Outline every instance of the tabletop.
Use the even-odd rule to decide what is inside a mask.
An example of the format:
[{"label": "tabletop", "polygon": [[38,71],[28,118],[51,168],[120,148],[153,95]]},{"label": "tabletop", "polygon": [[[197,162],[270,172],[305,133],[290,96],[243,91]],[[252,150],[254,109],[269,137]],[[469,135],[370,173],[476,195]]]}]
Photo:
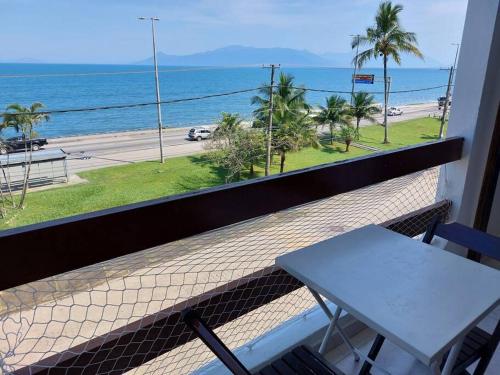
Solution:
[{"label": "tabletop", "polygon": [[466,333],[500,303],[500,271],[480,264],[436,247],[431,246],[375,225],[369,225],[333,238],[278,257],[276,264],[301,281],[354,316],[427,365],[431,364],[450,348],[459,336]]}]

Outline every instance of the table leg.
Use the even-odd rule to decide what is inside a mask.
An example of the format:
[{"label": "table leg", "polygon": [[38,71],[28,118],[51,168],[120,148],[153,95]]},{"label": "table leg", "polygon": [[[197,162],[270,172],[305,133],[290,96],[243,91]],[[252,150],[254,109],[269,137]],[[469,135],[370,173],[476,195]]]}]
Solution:
[{"label": "table leg", "polygon": [[319,349],[320,354],[323,354],[326,349],[327,343],[336,328],[345,344],[348,346],[354,357],[355,361],[359,361],[360,357],[356,351],[354,347],[348,339],[338,324],[338,319],[342,310],[338,305],[334,314],[333,314],[327,306],[319,294],[313,289],[308,287],[308,288],[324,312],[330,320],[330,323],[328,327],[325,335]]},{"label": "table leg", "polygon": [[331,320],[324,337],[319,348],[319,352],[320,354],[324,354],[325,353],[328,342],[335,329],[338,319],[342,310],[341,308],[337,307],[332,319]]}]

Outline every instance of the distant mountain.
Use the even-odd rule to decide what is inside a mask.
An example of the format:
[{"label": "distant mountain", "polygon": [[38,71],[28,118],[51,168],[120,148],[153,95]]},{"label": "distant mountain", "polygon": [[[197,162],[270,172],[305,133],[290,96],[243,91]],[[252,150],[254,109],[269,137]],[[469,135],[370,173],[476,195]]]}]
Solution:
[{"label": "distant mountain", "polygon": [[[187,55],[168,55],[161,52],[157,55],[159,65],[182,66],[258,66],[263,64],[278,63],[288,66],[331,66],[330,61],[322,57],[305,50],[298,50],[286,48],[259,48],[234,45],[214,50]],[[152,57],[145,60],[137,62],[138,65],[152,64]]]},{"label": "distant mountain", "polygon": [[[306,50],[299,50],[287,48],[260,48],[235,45],[204,52],[196,53],[188,55],[170,55],[160,52],[157,55],[159,65],[170,66],[259,66],[263,64],[278,63],[284,66],[334,67],[351,67],[352,63],[353,53],[349,52],[333,53],[326,53],[321,55],[315,54]],[[434,68],[442,66],[438,61],[428,57],[423,61],[413,56],[408,56],[402,55],[403,68]],[[366,67],[380,67],[382,62],[374,60],[366,64]],[[137,65],[148,65],[152,64],[152,57],[135,63]],[[391,61],[390,66],[395,67],[398,65]]]}]

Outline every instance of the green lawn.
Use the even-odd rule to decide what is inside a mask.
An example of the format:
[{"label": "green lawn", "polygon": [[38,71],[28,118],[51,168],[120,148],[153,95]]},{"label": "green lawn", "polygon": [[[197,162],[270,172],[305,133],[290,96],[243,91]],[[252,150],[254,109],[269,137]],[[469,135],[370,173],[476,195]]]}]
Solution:
[{"label": "green lawn", "polygon": [[399,148],[409,145],[432,141],[437,139],[439,132],[440,120],[435,118],[419,118],[421,119],[403,121],[393,124],[389,124],[388,132],[389,144],[383,144],[384,134],[384,127],[380,125],[367,126],[360,129],[361,136],[360,143],[370,146],[385,150]]},{"label": "green lawn", "polygon": [[[201,154],[168,159],[164,165],[152,161],[114,167],[79,173],[79,176],[89,181],[82,184],[29,193],[25,210],[10,210],[8,218],[0,221],[0,230],[98,210],[219,185],[224,183],[224,171],[210,163],[206,156]],[[439,129],[439,122],[434,119],[422,119],[404,122],[390,126],[390,145],[383,145],[383,128],[378,125],[362,128],[360,143],[386,149],[434,140]],[[318,149],[308,148],[287,155],[285,171],[289,171],[325,163],[343,160],[368,154],[368,151],[353,147],[348,153],[343,152],[345,146],[336,143],[332,146],[326,145]],[[279,169],[279,158],[275,157],[272,172],[277,173]],[[254,177],[263,176],[263,166],[258,166]],[[250,178],[247,174],[244,178]]]}]

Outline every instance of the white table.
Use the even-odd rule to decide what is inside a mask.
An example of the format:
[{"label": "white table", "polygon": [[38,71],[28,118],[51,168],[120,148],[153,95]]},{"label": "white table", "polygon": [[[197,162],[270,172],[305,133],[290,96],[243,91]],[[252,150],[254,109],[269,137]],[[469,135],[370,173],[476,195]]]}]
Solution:
[{"label": "white table", "polygon": [[[337,311],[333,315],[323,303],[319,303],[331,320],[328,335],[335,329],[339,330],[336,321],[342,308],[438,373],[443,354],[451,350],[442,374],[450,374],[465,335],[483,318],[500,303],[500,272],[494,269],[396,233],[375,225],[370,225],[281,256],[276,259],[276,264],[301,281],[310,289],[318,300],[323,302],[318,293],[337,305]],[[326,336],[322,346],[326,344]]]}]

